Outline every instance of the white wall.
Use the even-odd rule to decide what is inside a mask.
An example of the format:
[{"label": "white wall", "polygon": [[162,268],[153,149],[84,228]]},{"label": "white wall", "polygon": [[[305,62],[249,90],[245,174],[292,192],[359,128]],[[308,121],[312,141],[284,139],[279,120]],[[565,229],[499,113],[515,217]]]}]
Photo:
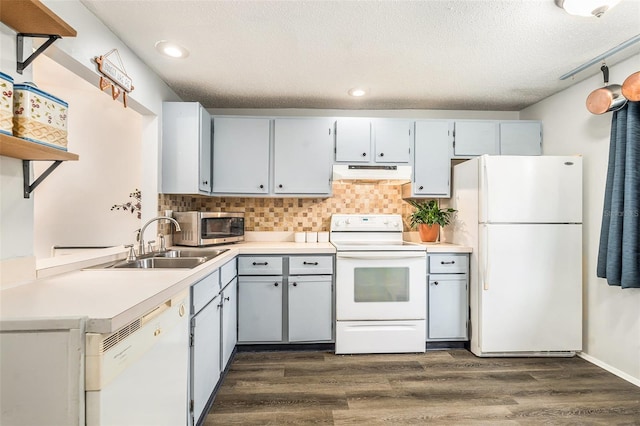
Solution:
[{"label": "white wall", "polygon": [[[606,178],[612,113],[596,116],[587,111],[585,101],[590,92],[603,84],[599,73],[522,111],[520,117],[524,119],[538,119],[543,121],[544,140],[543,145],[544,155],[582,154],[584,161],[583,235],[584,327],[583,350],[586,358],[608,369],[640,386],[640,289],[624,289],[608,286],[605,280],[596,277],[596,267]],[[610,68],[610,82],[621,84],[627,76],[640,69],[640,54]]]},{"label": "white wall", "polygon": [[[135,87],[129,98],[129,107],[141,115],[141,188],[143,196],[143,220],[156,216],[158,208],[159,171],[162,101],[180,101],[179,97],[148,67],[134,54],[105,26],[77,0],[46,0],[42,2],[70,25],[77,30],[79,36],[60,39],[46,50],[45,54],[81,78],[97,86],[99,78],[92,58],[105,54],[113,48],[117,48]],[[1,283],[35,277],[35,258],[33,254],[33,199],[22,199],[22,160],[2,157],[0,175],[2,188],[0,200],[0,251]],[[18,81],[32,81],[32,68],[40,58],[20,76],[16,74],[15,31],[0,23],[0,62],[2,71],[13,76]],[[18,277],[14,276],[15,271],[28,273]],[[31,43],[28,39],[24,50],[29,51]],[[54,173],[58,173],[66,164],[62,164]],[[28,259],[27,263],[19,262],[20,259]],[[43,190],[40,186],[36,191]]]},{"label": "white wall", "polygon": [[[95,86],[85,81],[44,55],[34,65],[34,76],[39,88],[64,100],[70,105],[68,117],[68,150],[79,155],[80,161],[67,162],[48,177],[33,194],[35,204],[34,237],[34,252],[37,260],[51,256],[51,248],[55,245],[73,246],[120,245],[135,242],[134,231],[142,226],[136,214],[110,210],[111,206],[133,200],[127,196],[141,186],[142,152],[142,122],[140,114],[111,99],[110,92],[102,92]],[[35,162],[34,171],[38,175],[44,170],[48,163]]]},{"label": "white wall", "polygon": [[[0,286],[9,282],[26,280],[35,278],[35,258],[33,254],[33,234],[32,227],[34,211],[32,199],[24,199],[23,194],[23,181],[22,160],[6,157],[0,157]],[[13,77],[15,83],[32,80],[32,71],[30,67],[21,75],[16,72],[16,40],[14,31],[0,23],[0,71]],[[25,44],[25,51],[29,51],[31,44],[28,40]]]}]

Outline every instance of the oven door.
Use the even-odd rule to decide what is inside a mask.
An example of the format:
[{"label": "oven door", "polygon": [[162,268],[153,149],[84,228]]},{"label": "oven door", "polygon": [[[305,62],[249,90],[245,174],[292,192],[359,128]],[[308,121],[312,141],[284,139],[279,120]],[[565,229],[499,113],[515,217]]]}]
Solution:
[{"label": "oven door", "polygon": [[336,259],[336,317],[337,321],[354,320],[422,320],[426,318],[426,252],[396,251],[384,252],[366,251],[364,252],[338,252]]}]

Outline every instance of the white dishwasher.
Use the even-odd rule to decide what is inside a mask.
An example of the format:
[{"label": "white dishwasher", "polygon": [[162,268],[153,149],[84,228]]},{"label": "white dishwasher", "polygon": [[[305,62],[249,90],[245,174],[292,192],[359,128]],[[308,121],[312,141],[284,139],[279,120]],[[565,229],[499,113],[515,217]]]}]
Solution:
[{"label": "white dishwasher", "polygon": [[187,290],[111,334],[88,333],[86,343],[86,422],[87,426],[160,425],[187,425],[188,413],[187,393],[188,387],[189,343],[189,294]]}]

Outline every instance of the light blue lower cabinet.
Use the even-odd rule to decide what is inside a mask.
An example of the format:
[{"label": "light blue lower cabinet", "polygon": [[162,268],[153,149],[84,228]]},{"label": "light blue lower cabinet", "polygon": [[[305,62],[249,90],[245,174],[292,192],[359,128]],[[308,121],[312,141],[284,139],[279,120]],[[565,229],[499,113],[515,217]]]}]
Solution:
[{"label": "light blue lower cabinet", "polygon": [[468,285],[468,254],[439,254],[428,254],[427,299],[427,324],[426,341],[468,341],[469,312]]},{"label": "light blue lower cabinet", "polygon": [[[238,344],[297,343],[313,343],[332,342],[334,338],[334,296],[333,255],[293,255],[273,256],[239,256],[238,297]],[[273,270],[282,271],[283,275],[264,275]]]}]

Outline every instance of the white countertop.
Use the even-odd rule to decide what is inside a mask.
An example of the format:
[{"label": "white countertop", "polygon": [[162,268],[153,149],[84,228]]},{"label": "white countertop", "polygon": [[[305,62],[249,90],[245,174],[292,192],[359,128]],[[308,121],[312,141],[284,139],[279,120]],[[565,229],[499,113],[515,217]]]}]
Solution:
[{"label": "white countertop", "polygon": [[[87,318],[86,332],[110,333],[141,316],[223,265],[239,254],[335,254],[335,247],[328,243],[259,242],[248,242],[218,247],[230,249],[226,252],[205,264],[192,269],[136,270],[109,269],[75,270],[68,273],[69,265],[64,256],[46,261],[47,277],[5,289],[0,292],[0,330],[35,329],[60,329],[60,319],[67,319],[71,322],[78,318]],[[99,264],[113,260],[115,250],[126,254],[125,248],[107,249],[108,256],[92,264]],[[80,256],[79,267],[88,267],[90,262],[85,256]],[[52,275],[57,268],[63,273]]]},{"label": "white countertop", "polygon": [[[74,324],[79,319],[86,319],[86,332],[110,333],[143,315],[220,267],[237,255],[256,254],[335,254],[335,247],[329,243],[261,242],[243,242],[216,248],[229,248],[227,252],[204,264],[192,269],[119,270],[79,269],[125,257],[126,251],[123,247],[106,249],[103,256],[96,260],[94,252],[92,260],[86,255],[72,255],[49,259],[40,263],[39,279],[2,290],[0,294],[0,330],[23,330],[27,329],[50,330],[65,328],[65,324]],[[437,244],[426,244],[428,252],[470,252],[468,248],[445,243]]]},{"label": "white countertop", "polygon": [[456,244],[443,242],[437,242],[433,243],[421,242],[420,244],[426,246],[427,253],[471,253],[473,248],[465,246]]}]

